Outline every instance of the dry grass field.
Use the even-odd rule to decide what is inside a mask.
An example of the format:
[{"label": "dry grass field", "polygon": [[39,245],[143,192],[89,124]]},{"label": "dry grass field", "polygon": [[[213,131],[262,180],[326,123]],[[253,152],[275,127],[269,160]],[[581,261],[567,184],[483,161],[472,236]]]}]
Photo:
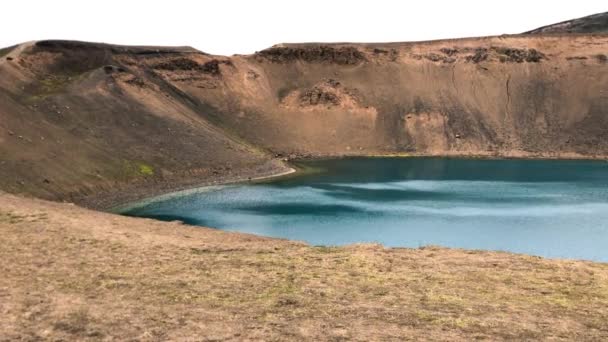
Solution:
[{"label": "dry grass field", "polygon": [[416,249],[391,249],[376,245],[359,245],[339,248],[311,246],[302,243],[266,238],[138,218],[131,218],[87,210],[77,206],[23,198],[4,194],[0,200],[0,340],[397,340],[412,339],[435,340],[519,340],[540,339],[563,340],[606,340],[608,335],[608,264],[555,260],[497,252],[472,251],[431,247]]}]

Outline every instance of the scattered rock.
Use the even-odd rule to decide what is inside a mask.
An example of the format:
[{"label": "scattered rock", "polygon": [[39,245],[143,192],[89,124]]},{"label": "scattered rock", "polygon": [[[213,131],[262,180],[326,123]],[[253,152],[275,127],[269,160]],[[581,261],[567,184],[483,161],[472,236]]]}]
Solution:
[{"label": "scattered rock", "polygon": [[440,51],[448,56],[452,57],[453,56],[457,54],[458,54],[459,50],[455,48],[441,48]]},{"label": "scattered rock", "polygon": [[325,81],[325,85],[326,84],[334,88],[336,88],[340,86],[342,84],[338,81],[330,78]]},{"label": "scattered rock", "polygon": [[487,49],[485,48],[479,48],[475,49],[475,53],[472,55],[467,56],[465,59],[467,62],[471,62],[476,64],[487,60],[489,55]]},{"label": "scattered rock", "polygon": [[255,80],[255,79],[259,78],[260,75],[254,71],[253,70],[249,70],[247,73],[247,79],[251,80]]},{"label": "scattered rock", "polygon": [[169,61],[159,63],[153,66],[153,68],[158,70],[177,71],[184,71],[197,70],[201,67],[197,62],[187,58],[177,58]]},{"label": "scattered rock", "polygon": [[298,301],[292,298],[280,298],[277,302],[277,306],[294,306],[298,304]]},{"label": "scattered rock", "polygon": [[429,53],[431,54],[424,55],[425,58],[434,62],[442,61],[444,57],[434,53]]},{"label": "scattered rock", "polygon": [[256,55],[264,59],[277,63],[294,62],[292,61],[301,60],[307,62],[322,62],[333,63],[343,65],[352,65],[366,61],[365,56],[357,48],[349,46],[335,47],[324,45],[304,47],[273,47],[256,53]]},{"label": "scattered rock", "polygon": [[570,56],[565,58],[567,59],[565,60],[585,60],[589,59],[585,56]]},{"label": "scattered rock", "polygon": [[374,55],[379,56],[388,56],[391,61],[395,61],[396,60],[398,56],[398,52],[396,49],[392,49],[388,50],[378,48],[374,48],[372,51]]},{"label": "scattered rock", "polygon": [[203,64],[200,64],[193,60],[186,58],[177,58],[169,61],[158,63],[152,67],[157,70],[176,71],[198,71],[209,74],[214,75],[219,75],[221,72],[220,68],[220,64],[232,65],[232,62],[228,60],[222,60],[214,59]]},{"label": "scattered rock", "polygon": [[340,98],[334,90],[340,87],[341,83],[334,79],[326,79],[322,84],[316,85],[310,89],[301,94],[299,99],[300,101],[300,105],[306,106],[309,105],[339,105],[341,102]]},{"label": "scattered rock", "polygon": [[540,52],[535,49],[522,49],[512,48],[496,47],[491,48],[499,55],[499,59],[501,63],[505,63],[512,62],[519,63],[528,62],[537,63],[546,58],[544,54]]},{"label": "scattered rock", "polygon": [[42,183],[49,184],[52,182],[48,179],[46,178],[42,181],[44,182]]},{"label": "scattered rock", "polygon": [[144,80],[143,79],[136,76],[134,76],[124,82],[126,82],[126,83],[137,86],[141,88],[142,88],[146,85]]},{"label": "scattered rock", "polygon": [[319,87],[316,86],[310,89],[303,93],[300,97],[300,103],[303,105],[315,105],[322,104],[339,105],[340,101],[339,97],[333,92],[328,92]]},{"label": "scattered rock", "polygon": [[390,51],[382,49],[376,48],[374,48],[373,51],[374,54],[388,54],[389,52]]},{"label": "scattered rock", "polygon": [[413,58],[420,60],[423,58],[434,62],[453,63],[457,60],[455,58],[435,53],[428,53],[430,54],[420,55],[413,55]]},{"label": "scattered rock", "polygon": [[217,60],[212,60],[208,62],[207,62],[202,65],[200,69],[202,72],[214,75],[219,75],[220,73],[220,69],[219,64],[221,63]]}]

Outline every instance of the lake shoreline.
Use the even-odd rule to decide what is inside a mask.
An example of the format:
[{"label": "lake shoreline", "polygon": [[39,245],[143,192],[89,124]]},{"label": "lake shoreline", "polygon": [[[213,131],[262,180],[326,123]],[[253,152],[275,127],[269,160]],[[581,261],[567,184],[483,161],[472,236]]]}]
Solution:
[{"label": "lake shoreline", "polygon": [[219,181],[203,183],[195,187],[172,191],[143,198],[116,206],[108,209],[106,211],[119,214],[126,211],[155,202],[205,191],[207,189],[232,185],[244,184],[248,184],[266,180],[275,179],[296,173],[298,169],[294,168],[289,168],[287,170],[265,175],[258,175],[254,177],[237,177],[223,181]]},{"label": "lake shoreline", "polygon": [[[575,160],[476,159],[427,157],[423,158],[375,158],[353,157],[337,159],[293,162],[300,172],[289,171],[278,175],[297,175],[282,179],[263,177],[249,183],[233,186],[205,187],[168,194],[121,208],[126,215],[171,221],[179,220],[190,224],[306,242],[312,245],[342,246],[354,243],[379,243],[388,247],[415,247],[427,245],[438,245],[454,248],[498,250],[552,257],[608,261],[608,255],[598,246],[608,240],[605,210],[608,205],[608,188],[604,185],[608,168],[608,162]],[[592,242],[585,238],[586,232],[596,236]]]},{"label": "lake shoreline", "polygon": [[[288,175],[298,175],[305,171],[298,167],[299,162],[362,158],[435,158],[458,159],[505,160],[554,160],[577,161],[608,161],[608,156],[601,155],[593,156],[572,153],[564,154],[533,154],[520,152],[508,154],[479,154],[439,153],[435,154],[419,153],[356,154],[314,155],[296,155],[292,158],[276,159],[264,165],[273,165],[268,167],[239,170],[232,174],[218,177],[188,178],[178,181],[171,181],[151,184],[147,183],[137,185],[128,189],[121,189],[98,195],[87,196],[80,200],[79,204],[91,209],[112,212],[132,204],[175,193],[213,186],[227,185],[257,181],[269,180]],[[290,169],[295,171],[286,172]]]},{"label": "lake shoreline", "polygon": [[74,203],[86,208],[106,212],[115,213],[119,209],[144,201],[185,191],[190,191],[211,186],[219,186],[257,181],[286,175],[295,172],[292,166],[282,161],[274,159],[264,163],[245,168],[230,170],[225,173],[215,174],[206,174],[199,176],[195,174],[191,175],[186,174],[178,179],[151,179],[146,181],[129,184],[123,187],[110,189],[93,195],[89,195],[73,200]]}]

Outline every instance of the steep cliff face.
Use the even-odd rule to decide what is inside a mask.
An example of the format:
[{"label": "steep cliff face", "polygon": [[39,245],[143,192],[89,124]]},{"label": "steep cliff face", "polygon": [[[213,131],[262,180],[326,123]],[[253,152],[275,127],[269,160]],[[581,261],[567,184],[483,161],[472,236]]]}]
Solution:
[{"label": "steep cliff face", "polygon": [[277,160],[285,156],[318,156],[397,153],[427,155],[573,157],[608,158],[608,35],[523,35],[450,40],[416,43],[366,44],[295,44],[279,45],[252,55],[213,56],[188,48],[125,47],[78,42],[48,41],[25,44],[1,51],[0,76],[0,190],[28,193],[47,198],[75,200],[114,189],[127,189],[133,184],[151,184],[189,179],[207,179],[244,170],[281,168]]},{"label": "steep cliff face", "polygon": [[419,43],[383,44],[314,44],[277,46],[250,56],[233,56],[231,65],[222,66],[222,75],[212,88],[201,88],[174,74],[160,75],[189,96],[210,102],[224,114],[216,118],[219,124],[236,132],[246,140],[279,153],[324,154],[361,154],[399,152],[440,155],[469,155],[593,157],[608,155],[607,127],[605,116],[608,105],[608,74],[607,70],[608,37],[604,36],[508,36]]}]

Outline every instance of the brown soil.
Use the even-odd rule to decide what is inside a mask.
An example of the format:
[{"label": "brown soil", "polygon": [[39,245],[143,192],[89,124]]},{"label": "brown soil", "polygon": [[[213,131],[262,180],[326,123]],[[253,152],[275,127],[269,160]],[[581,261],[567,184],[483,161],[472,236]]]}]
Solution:
[{"label": "brown soil", "polygon": [[0,63],[0,190],[100,207],[95,203],[129,200],[136,194],[153,194],[170,189],[284,171],[287,167],[274,156],[317,157],[352,155],[427,155],[562,158],[608,158],[608,151],[605,86],[608,82],[606,63],[608,35],[520,35],[409,43],[359,44],[282,44],[249,56],[212,56],[190,48],[130,47],[67,41],[46,41],[24,44],[2,52],[7,56]]},{"label": "brown soil", "polygon": [[225,232],[180,224],[125,217],[82,209],[76,206],[0,195],[0,311],[0,336],[6,340],[294,340],[506,340],[604,340],[608,338],[608,265],[590,262],[547,260],[541,258],[503,253],[459,250],[429,247],[420,249],[387,249],[377,245],[359,245],[341,248],[313,247],[301,243]]}]

